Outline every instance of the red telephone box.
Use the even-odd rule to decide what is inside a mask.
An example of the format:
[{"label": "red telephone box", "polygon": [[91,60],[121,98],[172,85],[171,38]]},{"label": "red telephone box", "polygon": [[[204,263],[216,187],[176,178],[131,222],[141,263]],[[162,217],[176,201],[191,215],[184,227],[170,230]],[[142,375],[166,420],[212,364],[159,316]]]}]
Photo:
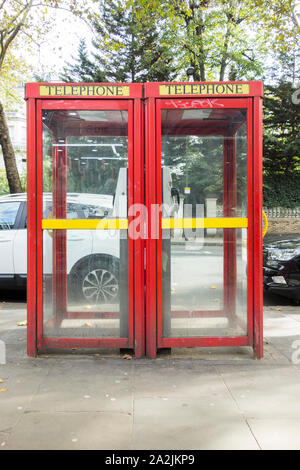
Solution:
[{"label": "red telephone box", "polygon": [[257,357],[262,357],[262,107],[263,86],[261,82],[195,82],[189,83],[110,84],[28,84],[26,90],[28,119],[28,355],[49,349],[96,348],[110,347],[133,349],[137,358],[145,354],[154,358],[160,348],[223,346],[252,346]]}]

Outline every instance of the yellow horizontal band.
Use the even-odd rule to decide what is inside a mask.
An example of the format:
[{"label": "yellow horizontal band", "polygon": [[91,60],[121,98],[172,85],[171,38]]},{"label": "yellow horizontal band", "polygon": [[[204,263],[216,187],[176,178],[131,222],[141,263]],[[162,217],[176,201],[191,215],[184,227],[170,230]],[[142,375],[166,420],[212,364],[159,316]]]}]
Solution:
[{"label": "yellow horizontal band", "polygon": [[[77,230],[86,229],[90,230],[95,229],[102,230],[115,229],[119,230],[123,229],[128,230],[128,219],[42,219],[42,229],[50,230],[61,229],[79,229]],[[248,228],[248,218],[194,218],[170,219],[162,218],[162,229],[203,228]]]},{"label": "yellow horizontal band", "polygon": [[184,218],[182,219],[162,219],[162,229],[166,229],[199,228],[248,228],[248,218]]},{"label": "yellow horizontal band", "polygon": [[100,230],[117,229],[117,230],[124,229],[128,229],[128,219],[42,219],[42,229],[50,230],[61,229],[80,229],[89,229],[87,230],[96,229]]}]

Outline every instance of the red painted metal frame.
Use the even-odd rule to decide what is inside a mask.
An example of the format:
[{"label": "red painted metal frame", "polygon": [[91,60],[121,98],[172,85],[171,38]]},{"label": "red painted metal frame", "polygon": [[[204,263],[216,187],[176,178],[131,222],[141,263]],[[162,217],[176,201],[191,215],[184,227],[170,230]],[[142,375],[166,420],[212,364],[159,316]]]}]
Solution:
[{"label": "red painted metal frame", "polygon": [[[162,318],[163,314],[162,309],[162,300],[163,296],[162,287],[162,235],[161,222],[162,216],[161,211],[158,215],[159,235],[158,239],[156,243],[156,260],[157,278],[156,282],[157,304],[157,308],[156,312],[157,318],[157,331],[156,336],[157,344],[157,348],[163,348],[164,346],[162,343],[161,339],[163,335],[163,325]],[[162,202],[162,192],[161,163],[161,101],[157,99],[156,104],[156,164],[157,168],[156,179],[156,203],[161,206]]]},{"label": "red painted metal frame", "polygon": [[28,274],[27,279],[27,352],[28,356],[35,356],[37,349],[37,318],[36,314],[37,310],[37,245],[36,235],[37,233],[36,194],[36,164],[35,160],[36,150],[36,100],[32,98],[27,101],[27,120],[31,124],[27,126],[27,192],[32,196],[28,199],[27,210],[27,271]]},{"label": "red painted metal frame", "polygon": [[[134,343],[135,355],[137,358],[145,355],[145,291],[144,287],[145,283],[144,264],[144,216],[145,218],[144,209],[144,104],[140,99],[134,100],[134,147],[133,156],[134,160],[133,171],[133,191],[134,203],[140,207],[140,218],[143,220],[139,227],[140,235],[134,242],[134,303],[133,307],[134,315]],[[139,228],[135,226],[136,231]],[[135,225],[138,222],[134,221]]]},{"label": "red painted metal frame", "polygon": [[[36,293],[37,301],[36,317],[37,319],[37,350],[42,349],[43,315],[42,317],[43,307],[43,244],[42,221],[43,205],[42,194],[43,190],[42,167],[42,107],[41,109],[42,101],[37,99],[36,105],[37,109],[36,120],[36,153],[34,157],[35,158],[36,172],[36,233],[37,255],[36,273],[37,277]],[[32,199],[30,193],[28,193],[28,200]],[[27,272],[27,277],[31,276],[31,272]]]},{"label": "red painted metal frame", "polygon": [[[128,237],[128,317],[128,347],[133,349],[134,345],[134,275],[134,242],[132,238]],[[128,100],[128,172],[128,209],[132,206],[134,202],[134,144],[133,139],[134,135],[133,102]],[[128,218],[128,224],[132,223],[133,218],[129,213]]]},{"label": "red painted metal frame", "polygon": [[[134,203],[143,204],[144,198],[143,173],[144,169],[143,118],[142,87],[138,84],[130,85],[130,97],[110,97],[106,98],[92,97],[79,97],[83,99],[48,97],[39,99],[39,84],[28,84],[26,88],[28,127],[27,135],[28,159],[28,272],[27,280],[28,290],[28,355],[33,356],[39,351],[51,348],[98,348],[102,347],[135,348],[137,357],[144,355],[145,344],[144,289],[144,257],[144,241],[142,237],[137,240],[128,239],[129,261],[128,265],[129,287],[129,338],[114,338],[110,339],[98,338],[43,338],[43,243],[41,221],[42,223],[42,109],[128,109],[128,183],[129,187],[128,208]],[[66,174],[60,178],[54,178],[54,195],[61,199],[62,193],[65,188],[64,182]],[[66,310],[66,299],[63,294],[66,290],[66,279],[58,279],[57,283],[62,282],[63,290],[58,301],[63,310]],[[65,265],[66,259],[66,252],[65,241],[61,240],[63,244],[61,248],[62,256],[60,260],[54,255],[54,260]],[[72,312],[61,311],[63,317],[67,318]],[[129,224],[133,222],[133,215],[128,216]],[[64,218],[62,213],[56,213],[55,217]],[[58,267],[58,272],[63,271]]]},{"label": "red painted metal frame", "polygon": [[[38,83],[26,83],[25,99],[33,99],[31,98],[46,100],[62,100],[71,102],[78,100],[95,100],[100,102],[103,101],[126,100],[135,99],[141,99],[143,92],[143,85],[138,83],[94,83],[63,83],[59,82],[55,83],[40,82]],[[100,86],[107,86],[111,85],[118,86],[129,86],[130,90],[130,96],[93,96],[89,95],[89,96],[78,95],[74,96],[66,95],[45,96],[41,97],[40,94],[40,86],[44,86],[42,85],[49,86],[91,86],[95,87]]]},{"label": "red painted metal frame", "polygon": [[[227,109],[225,108],[234,109],[245,108],[248,104],[248,99],[243,97],[235,98],[211,97],[207,97],[202,101],[201,99],[197,100],[198,99],[193,100],[190,98],[181,98],[179,99],[172,97],[172,99],[168,98],[163,98],[159,100],[161,103],[161,109],[175,109],[179,110],[196,109]],[[214,135],[218,135],[216,131]],[[219,136],[220,135],[224,135],[220,132]]]},{"label": "red painted metal frame", "polygon": [[[41,84],[27,84],[26,91],[28,122],[27,138],[28,160],[28,264],[27,288],[28,308],[27,351],[29,356],[35,356],[38,350],[57,348],[69,349],[75,347],[95,348],[104,347],[134,347],[137,358],[142,356],[146,349],[148,357],[155,357],[159,347],[230,346],[253,345],[256,357],[260,358],[263,354],[262,328],[263,324],[262,303],[262,223],[261,219],[262,201],[262,108],[263,86],[261,82],[236,82],[249,84],[249,95],[214,96],[210,95],[191,96],[159,96],[159,83],[142,84],[130,84],[130,97],[104,97],[92,96],[62,97],[52,96],[41,98],[38,91]],[[129,299],[131,312],[130,321],[130,338],[106,339],[90,339],[42,338],[43,320],[42,262],[43,245],[41,224],[42,216],[42,120],[41,110],[47,101],[48,109],[57,109],[56,102],[67,103],[66,109],[91,109],[90,105],[93,101],[96,109],[106,109],[109,101],[109,109],[115,109],[115,100],[133,103],[132,122],[134,129],[131,152],[134,159],[134,165],[128,176],[133,191],[130,202],[143,204],[145,198],[148,213],[144,214],[148,235],[145,242],[142,236],[133,242],[130,249],[133,256],[129,257]],[[161,315],[161,237],[153,238],[149,234],[161,233],[161,217],[157,212],[157,220],[151,219],[151,206],[161,203],[160,134],[161,133],[159,105],[173,110],[175,101],[182,109],[193,100],[193,107],[210,108],[222,103],[231,108],[247,107],[248,151],[247,174],[248,198],[248,336],[229,338],[161,338],[162,330]],[[225,310],[216,312],[193,312],[192,316],[226,315]],[[215,127],[210,133],[222,135],[223,129]],[[67,312],[70,317],[82,314],[86,319],[85,312]],[[147,256],[146,263],[146,279],[144,280],[144,255],[145,251]],[[133,222],[133,215],[129,215],[129,223]],[[144,281],[147,287],[144,299]],[[144,174],[144,156],[146,170]],[[183,316],[186,312],[179,312]],[[175,317],[178,312],[173,312]]]},{"label": "red painted metal frame", "polygon": [[[237,273],[236,252],[236,229],[223,229],[223,251],[224,255],[223,274],[224,309],[229,320],[229,325],[236,320],[236,277]],[[234,132],[231,128],[230,131],[225,133],[224,137],[223,156],[223,213],[223,217],[235,217],[236,214],[233,208],[236,208],[236,148],[233,138]]]},{"label": "red painted metal frame", "polygon": [[253,258],[253,267],[254,281],[253,285],[254,293],[253,299],[254,323],[254,336],[253,340],[255,357],[259,359],[263,357],[263,274],[262,251],[262,168],[262,100],[256,96],[253,101],[253,153],[254,157],[253,174]]},{"label": "red painted metal frame", "polygon": [[[67,234],[66,230],[53,230],[53,280],[52,287],[55,322],[59,327],[66,316],[67,308]],[[65,146],[55,146],[53,150],[53,160],[54,164],[53,173],[52,191],[53,205],[53,217],[59,219],[67,219],[67,200],[66,196],[67,188],[67,151]],[[53,143],[58,144],[61,139],[61,137],[53,134]],[[64,137],[64,143],[68,140]]]},{"label": "red painted metal frame", "polygon": [[[204,103],[193,100],[180,98],[180,103],[176,103],[176,99],[168,100],[164,99],[156,101],[156,142],[157,150],[156,154],[157,162],[157,168],[156,203],[161,204],[161,184],[160,177],[161,173],[160,169],[161,165],[160,160],[161,136],[161,109],[198,109],[205,109],[247,108],[248,104],[248,100],[244,98],[234,99],[230,98],[224,99],[206,99]],[[167,338],[162,336],[162,280],[161,257],[161,237],[157,241],[157,315],[157,348],[172,347],[211,346],[215,345],[222,346],[234,345],[239,346],[251,344],[249,336],[245,336],[232,338],[217,338],[213,339],[205,337],[193,338]],[[236,291],[236,281],[235,277],[236,273],[235,244],[235,230],[231,229],[224,229],[224,311],[220,311],[216,316],[223,317],[225,312],[227,317],[230,311],[229,319],[235,316],[234,310]],[[224,192],[227,196],[224,206],[225,211],[224,216],[233,216],[230,209],[236,205],[233,199],[233,190],[236,184],[235,171],[235,151],[230,141],[225,143],[226,152],[224,159]],[[214,135],[224,135],[224,129],[216,129],[214,131]],[[198,312],[199,317],[208,317],[204,312]],[[230,170],[228,170],[226,162],[228,157],[230,164]],[[229,265],[234,267],[234,271],[228,269]],[[231,242],[229,247],[226,243],[226,240]],[[161,223],[161,217],[159,217],[159,223]]]},{"label": "red painted metal frame", "polygon": [[[247,241],[247,256],[248,264],[247,262],[248,292],[248,335],[251,340],[251,344],[253,347],[253,323],[254,319],[253,300],[254,294],[253,267],[253,220],[254,216],[253,211],[253,201],[254,197],[253,188],[253,172],[254,162],[253,147],[252,143],[253,139],[253,98],[248,98],[247,121],[247,212],[248,218]],[[260,250],[262,254],[262,245]]]},{"label": "red painted metal frame", "polygon": [[[52,347],[56,347],[60,344],[64,345],[69,344],[77,348],[103,347],[134,348],[133,315],[133,298],[134,294],[133,283],[133,240],[128,238],[128,266],[129,288],[128,297],[129,303],[128,307],[129,315],[129,334],[128,338],[114,338],[110,339],[96,338],[45,338],[43,335],[43,325],[41,320],[43,316],[43,308],[38,309],[37,315],[40,326],[38,330],[38,347],[40,351]],[[103,109],[128,110],[128,208],[133,204],[133,105],[132,100],[122,101],[114,100],[116,101],[108,103],[103,100],[94,101],[86,100],[68,102],[59,100],[40,100],[41,104],[41,110],[46,109],[64,110],[68,109],[105,110]],[[68,317],[66,301],[66,290],[67,278],[65,273],[66,269],[66,235],[65,230],[61,230],[62,233],[54,236],[54,259],[55,263],[53,271],[54,276],[53,289],[55,293],[54,304],[55,310],[56,322],[60,323],[63,319]],[[66,175],[61,166],[57,164],[54,169],[54,206],[59,212],[59,218],[66,218],[66,202],[65,198],[66,188]],[[42,199],[42,191],[38,195],[37,200]],[[42,160],[42,154],[38,154],[38,160]],[[128,217],[129,224],[132,218]],[[67,168],[63,163],[63,169]],[[42,139],[38,138],[38,142]]]},{"label": "red painted metal frame", "polygon": [[128,102],[132,102],[132,100],[122,100],[116,99],[113,101],[108,103],[108,101],[104,99],[99,100],[93,100],[89,99],[81,100],[74,99],[70,100],[65,99],[61,100],[57,99],[51,99],[47,98],[48,99],[38,100],[42,104],[42,109],[49,110],[108,110],[106,111],[115,110],[128,110]]},{"label": "red painted metal frame", "polygon": [[[262,192],[262,125],[261,106],[263,93],[261,83],[251,83],[251,97],[208,97],[204,100],[200,97],[193,96],[193,100],[184,97],[158,98],[158,84],[145,84],[146,106],[146,205],[149,212],[151,204],[161,204],[161,110],[181,108],[185,109],[206,108],[218,109],[222,104],[227,108],[247,108],[247,149],[248,155],[247,166],[248,232],[247,254],[248,258],[248,279],[247,288],[248,300],[247,335],[238,337],[162,338],[162,297],[161,236],[156,240],[147,240],[147,286],[151,286],[147,295],[146,309],[147,327],[147,355],[154,358],[158,348],[178,347],[225,346],[253,346],[256,356],[261,358],[263,354],[262,343],[262,232],[261,228]],[[228,292],[233,289],[224,300],[225,314],[232,302],[232,296],[236,294],[236,279],[228,279],[224,278],[224,286]],[[225,247],[225,257],[224,274],[228,272],[226,255],[236,262],[235,245],[233,251]],[[228,176],[232,190],[236,186],[235,170],[229,172]],[[232,168],[235,158],[235,149],[229,146],[228,150]],[[235,230],[226,229],[227,235],[236,238]],[[156,222],[161,234],[161,214],[159,214]],[[195,316],[208,316],[206,312],[194,312]],[[214,134],[222,134],[222,129],[214,128]],[[228,201],[228,207],[235,206],[234,201]],[[151,297],[151,291],[156,292],[156,298]],[[253,175],[257,182],[253,187]],[[224,311],[219,311],[220,316],[224,316]],[[154,139],[156,144],[156,152],[153,146]],[[227,209],[225,216],[230,216]],[[176,312],[172,312],[172,316],[176,316]],[[203,102],[197,104],[198,99]],[[255,129],[252,122],[256,123]],[[227,189],[223,194],[228,194]],[[233,133],[238,130],[234,128]],[[256,153],[254,149],[256,144]]]},{"label": "red painted metal frame", "polygon": [[145,101],[145,193],[145,205],[147,209],[147,227],[146,250],[146,342],[146,353],[148,357],[152,358],[156,357],[157,348],[156,341],[156,306],[160,300],[156,289],[157,285],[156,246],[156,239],[151,236],[151,234],[158,231],[158,227],[152,225],[157,223],[157,218],[152,218],[151,208],[155,207],[156,201],[157,174],[156,155],[156,128],[154,124],[156,120],[155,103],[155,98],[150,98]]}]

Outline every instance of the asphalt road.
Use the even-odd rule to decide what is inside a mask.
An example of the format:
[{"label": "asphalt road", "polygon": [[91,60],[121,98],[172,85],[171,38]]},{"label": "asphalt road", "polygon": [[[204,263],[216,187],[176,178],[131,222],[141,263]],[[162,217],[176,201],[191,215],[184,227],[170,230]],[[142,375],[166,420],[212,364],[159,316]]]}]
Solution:
[{"label": "asphalt road", "polygon": [[[12,291],[6,291],[0,290],[0,302],[13,302],[17,304],[21,304],[22,305],[26,303],[26,292]],[[274,306],[278,305],[289,306],[295,306],[294,302],[290,299],[285,298],[283,297],[268,293],[264,293],[264,306]],[[299,308],[300,311],[300,305]]]},{"label": "asphalt road", "polygon": [[[223,245],[216,240],[216,243],[212,243],[202,246],[199,244],[192,242],[177,244],[172,243],[171,260],[171,267],[172,269],[171,280],[169,279],[170,273],[168,254],[163,258],[163,271],[165,279],[164,288],[166,292],[170,287],[171,295],[172,309],[182,310],[187,308],[191,310],[202,309],[217,309],[222,308],[223,302]],[[17,290],[0,290],[0,302],[9,302],[26,303],[26,292]],[[292,300],[272,294],[264,293],[264,305],[268,306],[281,305],[295,305]],[[246,261],[242,259],[241,251],[237,259],[237,264],[238,282],[240,294],[245,285],[246,277]]]}]

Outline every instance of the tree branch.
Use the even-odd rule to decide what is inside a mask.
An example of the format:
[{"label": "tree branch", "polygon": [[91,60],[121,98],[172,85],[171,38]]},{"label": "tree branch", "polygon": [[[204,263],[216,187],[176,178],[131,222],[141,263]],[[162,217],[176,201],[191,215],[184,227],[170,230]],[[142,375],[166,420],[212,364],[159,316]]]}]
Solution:
[{"label": "tree branch", "polygon": [[221,64],[220,69],[220,73],[219,80],[223,82],[224,78],[227,62],[227,55],[229,43],[230,33],[230,21],[228,21],[225,35],[224,40],[224,44],[222,54]]},{"label": "tree branch", "polygon": [[[73,13],[72,10],[66,7],[57,6],[48,4],[49,5],[46,5],[42,3],[32,4],[32,8],[35,8],[41,6],[47,6],[47,8],[52,8],[52,9],[65,11],[73,15],[79,17]],[[91,25],[84,17],[80,17],[81,20],[88,26],[90,30],[94,33],[94,31]]]},{"label": "tree branch", "polygon": [[2,9],[7,0],[3,0],[1,5],[0,6],[0,11]]},{"label": "tree branch", "polygon": [[0,55],[0,70],[1,70],[5,57],[8,48],[12,42],[19,32],[21,28],[24,25],[21,23],[19,23],[13,32],[10,36],[6,41],[4,44],[3,41],[1,41],[2,45]]},{"label": "tree branch", "polygon": [[15,16],[11,18],[9,23],[7,24],[6,28],[1,31],[8,34],[9,34],[9,29],[11,25],[15,25],[14,24],[21,15],[22,17],[22,19],[18,22],[20,23],[24,21],[29,12],[30,8],[32,8],[32,6],[33,0],[30,0]]}]

